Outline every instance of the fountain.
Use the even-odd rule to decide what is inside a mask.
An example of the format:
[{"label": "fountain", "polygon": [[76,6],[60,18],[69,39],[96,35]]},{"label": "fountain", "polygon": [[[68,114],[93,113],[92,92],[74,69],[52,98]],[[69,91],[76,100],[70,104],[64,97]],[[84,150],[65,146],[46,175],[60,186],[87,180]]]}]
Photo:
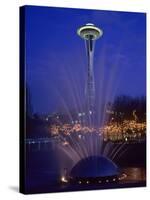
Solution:
[{"label": "fountain", "polygon": [[[94,73],[93,62],[95,41],[102,36],[103,32],[100,28],[97,27],[93,24],[89,23],[82,27],[77,30],[77,34],[84,40],[86,45],[87,58],[87,81],[85,95],[86,99],[85,104],[86,104],[84,112],[83,111],[86,122],[84,124],[80,123],[76,123],[72,126],[72,130],[70,132],[66,132],[66,136],[65,137],[59,134],[60,141],[59,146],[60,151],[65,153],[72,162],[68,167],[68,165],[64,167],[65,171],[66,172],[62,172],[61,180],[66,183],[71,182],[75,182],[79,183],[84,182],[94,182],[96,180],[102,183],[107,182],[113,181],[114,182],[118,180],[117,177],[119,173],[118,167],[115,164],[111,159],[118,152],[119,152],[123,145],[118,145],[112,153],[112,149],[113,145],[112,142],[104,141],[104,136],[101,130],[96,128],[95,117],[96,117],[95,112],[95,88]],[[81,117],[83,112],[79,113]],[[102,124],[98,124],[99,128]],[[70,112],[68,116],[71,116]]]}]

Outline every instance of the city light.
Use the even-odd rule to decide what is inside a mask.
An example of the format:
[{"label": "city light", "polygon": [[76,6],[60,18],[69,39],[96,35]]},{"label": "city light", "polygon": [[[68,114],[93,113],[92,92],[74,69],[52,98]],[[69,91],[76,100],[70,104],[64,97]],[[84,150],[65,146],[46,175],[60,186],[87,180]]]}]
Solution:
[{"label": "city light", "polygon": [[68,181],[65,176],[62,176],[61,178],[61,182],[68,183]]},{"label": "city light", "polygon": [[133,120],[124,120],[123,122],[118,124],[117,122],[111,122],[106,125],[102,127],[96,127],[98,128],[90,127],[86,126],[81,123],[71,124],[71,123],[59,125],[54,124],[50,126],[49,130],[52,135],[52,136],[61,135],[62,133],[67,136],[77,133],[78,134],[78,138],[81,139],[83,134],[85,135],[90,133],[92,134],[96,134],[100,137],[103,137],[104,141],[110,140],[111,141],[119,141],[119,140],[128,142],[128,141],[136,139],[139,139],[145,136],[146,134],[146,122],[137,122]]}]

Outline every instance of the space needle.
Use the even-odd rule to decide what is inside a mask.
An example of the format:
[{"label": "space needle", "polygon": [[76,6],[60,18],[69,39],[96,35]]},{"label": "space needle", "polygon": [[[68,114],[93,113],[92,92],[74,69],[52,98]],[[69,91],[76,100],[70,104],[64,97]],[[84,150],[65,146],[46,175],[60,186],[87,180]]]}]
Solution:
[{"label": "space needle", "polygon": [[103,31],[99,28],[95,26],[95,25],[91,23],[87,23],[87,24],[81,27],[77,30],[77,34],[83,39],[84,39],[86,45],[87,59],[87,80],[85,94],[86,92],[86,103],[88,115],[92,115],[94,112],[95,108],[95,85],[94,76],[93,63],[94,51],[95,41],[103,35]]}]

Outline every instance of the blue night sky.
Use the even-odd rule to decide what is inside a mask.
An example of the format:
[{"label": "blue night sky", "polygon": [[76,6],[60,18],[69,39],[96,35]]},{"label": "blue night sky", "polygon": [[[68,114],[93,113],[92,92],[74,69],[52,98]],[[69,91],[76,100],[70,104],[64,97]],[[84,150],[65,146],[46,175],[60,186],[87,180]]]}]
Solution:
[{"label": "blue night sky", "polygon": [[99,104],[104,101],[111,101],[118,95],[129,95],[134,97],[141,96],[146,94],[146,15],[143,13],[139,13],[91,10],[81,9],[74,9],[56,8],[32,6],[26,6],[25,18],[26,40],[26,79],[29,90],[30,90],[31,100],[34,112],[41,113],[47,113],[57,111],[70,106],[70,108],[78,107],[84,103],[86,78],[86,54],[84,42],[76,33],[77,29],[87,23],[92,23],[101,28],[104,33],[102,37],[96,41],[94,63],[94,67],[96,94],[96,100]]}]

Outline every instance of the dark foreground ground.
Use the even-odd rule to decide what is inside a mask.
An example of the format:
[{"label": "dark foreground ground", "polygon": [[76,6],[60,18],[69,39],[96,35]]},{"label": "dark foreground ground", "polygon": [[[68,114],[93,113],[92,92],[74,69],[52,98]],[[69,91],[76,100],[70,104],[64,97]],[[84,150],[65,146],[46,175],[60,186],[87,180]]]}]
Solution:
[{"label": "dark foreground ground", "polygon": [[60,181],[62,174],[62,169],[68,165],[69,166],[71,164],[69,159],[65,158],[65,156],[60,155],[56,148],[50,147],[45,150],[40,150],[40,151],[33,147],[32,151],[27,148],[26,155],[26,169],[25,190],[25,194],[30,193],[28,194],[37,193],[55,192],[74,191],[87,190],[102,189],[121,188],[132,187],[141,187],[146,186],[146,150],[145,152],[146,146],[145,142],[134,144],[127,144],[128,146],[126,153],[120,158],[115,160],[116,164],[118,165],[121,170],[121,174],[126,174],[126,177],[118,182],[114,183],[98,184],[71,184],[69,183],[65,184]]}]

